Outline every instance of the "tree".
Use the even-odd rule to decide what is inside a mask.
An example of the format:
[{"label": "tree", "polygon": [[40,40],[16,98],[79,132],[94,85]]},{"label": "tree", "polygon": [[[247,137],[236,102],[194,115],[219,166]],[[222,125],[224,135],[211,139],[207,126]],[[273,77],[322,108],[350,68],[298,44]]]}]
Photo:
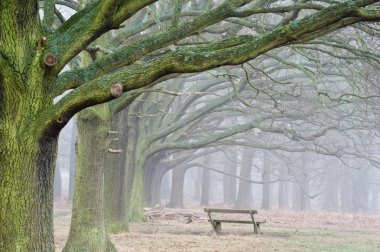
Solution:
[{"label": "tree", "polygon": [[[91,48],[90,44],[103,34],[111,30],[122,28],[122,23],[132,17],[143,8],[158,1],[150,0],[112,0],[96,1],[79,11],[76,1],[58,1],[78,11],[67,20],[55,8],[56,0],[43,0],[43,18],[41,22],[39,9],[42,1],[30,0],[17,2],[5,0],[0,2],[0,111],[0,138],[1,143],[0,164],[0,224],[0,249],[6,251],[54,251],[52,216],[53,183],[54,173],[54,159],[58,134],[71,117],[85,108],[112,100],[131,90],[149,85],[159,79],[174,73],[198,72],[228,64],[240,64],[274,48],[293,43],[301,43],[354,23],[378,20],[380,15],[377,7],[365,7],[377,2],[368,0],[348,1],[332,5],[320,4],[300,4],[264,7],[259,3],[243,0],[213,2],[209,10],[198,12],[188,20],[183,17],[181,11],[173,11],[173,22],[170,22],[167,29],[143,36],[134,42],[122,44],[116,48],[105,50],[108,54],[96,60],[87,67],[77,68],[61,73],[65,66],[72,62],[84,50],[104,50],[98,47]],[[204,44],[168,46],[193,35],[205,28],[229,18],[245,19],[255,14],[291,12],[291,15],[277,21],[274,29],[267,31],[263,30],[261,34],[227,37]],[[53,98],[72,88],[72,91],[54,105]],[[305,9],[313,9],[298,18],[298,12]],[[55,25],[54,12],[63,24]],[[289,22],[293,17],[297,20]]]}]

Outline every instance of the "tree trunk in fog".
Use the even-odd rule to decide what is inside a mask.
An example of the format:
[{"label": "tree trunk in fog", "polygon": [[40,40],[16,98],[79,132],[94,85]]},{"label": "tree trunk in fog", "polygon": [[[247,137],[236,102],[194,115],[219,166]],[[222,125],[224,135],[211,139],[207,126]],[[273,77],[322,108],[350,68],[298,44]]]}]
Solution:
[{"label": "tree trunk in fog", "polygon": [[201,198],[202,179],[202,177],[203,169],[199,167],[196,168],[197,176],[196,174],[196,179],[193,180],[194,184],[195,191],[194,192],[194,199],[196,200],[200,200]]},{"label": "tree trunk in fog", "polygon": [[327,176],[326,181],[327,179],[326,185],[327,189],[323,194],[322,201],[323,199],[322,205],[323,209],[328,210],[335,210],[339,208],[338,185],[336,182],[337,179],[334,171],[330,172],[328,172],[326,176]]},{"label": "tree trunk in fog", "polygon": [[161,188],[166,186],[170,188],[168,184],[169,184],[169,181],[164,181],[163,179],[166,172],[166,169],[165,169],[159,165],[154,170],[154,174],[153,174],[151,183],[152,183],[151,187],[150,188],[150,192],[151,196],[150,197],[151,201],[151,205],[154,206],[161,204],[161,192],[162,194]]},{"label": "tree trunk in fog", "polygon": [[103,168],[105,156],[107,151],[106,146],[107,132],[109,128],[108,105],[99,105],[82,111],[77,117],[78,136],[78,155],[76,165],[75,188],[74,195],[72,216],[69,237],[63,251],[116,251],[106,234],[104,222],[103,206],[104,174]]},{"label": "tree trunk in fog", "polygon": [[307,178],[307,173],[306,169],[307,165],[307,154],[305,153],[301,153],[302,157],[301,159],[302,159],[299,169],[295,169],[294,175],[296,179],[296,181],[293,185],[293,208],[296,209],[304,210],[309,208],[310,204],[310,202],[309,198],[305,192],[305,191],[308,192],[309,188],[309,184]]},{"label": "tree trunk in fog", "polygon": [[264,209],[269,209],[270,207],[270,203],[271,197],[270,199],[271,191],[271,186],[269,182],[271,178],[271,159],[270,152],[266,150],[264,150],[264,154],[262,178],[263,183],[262,207]]},{"label": "tree trunk in fog", "polygon": [[[241,208],[246,209],[250,208],[252,199],[252,190],[251,183],[249,182],[240,180],[239,185],[237,199],[235,203],[235,208],[237,209]],[[243,150],[241,168],[240,173],[240,177],[247,179],[251,179],[251,173],[253,161],[253,157],[254,151],[252,148],[244,148]]]},{"label": "tree trunk in fog", "polygon": [[54,180],[54,200],[59,200],[61,198],[62,190],[62,185],[61,170],[59,165],[58,163],[60,162],[56,162],[56,166]]},{"label": "tree trunk in fog", "polygon": [[[223,202],[226,204],[231,205],[235,203],[236,199],[236,178],[230,176],[224,175],[223,178]],[[236,148],[233,148],[231,159],[233,160],[229,160],[227,156],[224,156],[224,160],[223,164],[225,172],[231,174],[236,175],[237,171],[237,157]]]},{"label": "tree trunk in fog", "polygon": [[340,177],[339,183],[340,189],[340,208],[345,211],[349,212],[352,211],[352,206],[353,208],[352,201],[352,187],[353,189],[352,183],[352,179],[350,175],[348,174],[345,175]]},{"label": "tree trunk in fog", "polygon": [[279,180],[278,193],[278,204],[279,208],[287,208],[289,207],[288,194],[288,190],[289,182],[285,181],[281,181],[283,180],[287,180],[288,178],[288,172],[286,168],[287,167],[280,167],[279,176],[280,182]]},{"label": "tree trunk in fog", "polygon": [[167,203],[170,199],[171,185],[171,171],[167,171],[162,178],[161,189],[160,196],[161,200],[165,200]]},{"label": "tree trunk in fog", "polygon": [[353,198],[352,196],[353,204],[353,210],[357,212],[361,211],[366,213],[369,209],[369,169],[365,167],[364,167],[356,171],[355,178],[355,179],[353,183]]},{"label": "tree trunk in fog", "polygon": [[207,206],[209,205],[210,187],[210,181],[211,177],[210,174],[210,170],[208,169],[203,168],[202,175],[202,182],[201,199],[201,203],[199,203],[203,206]]},{"label": "tree trunk in fog", "polygon": [[[132,186],[134,178],[135,171],[136,145],[137,147],[138,130],[133,120],[132,121],[128,115],[127,117],[127,140],[125,154],[124,176],[123,181],[122,197],[124,200],[123,212],[124,211],[126,215],[126,225],[130,218],[129,213],[129,208],[131,196]],[[135,105],[131,105],[130,109]]]},{"label": "tree trunk in fog", "polygon": [[130,188],[131,192],[131,196],[130,196],[128,212],[129,216],[129,220],[134,221],[140,221],[144,220],[144,214],[143,210],[144,200],[144,174],[145,164],[147,159],[147,155],[145,151],[145,141],[147,140],[140,136],[136,148],[134,163],[132,167],[128,167],[134,169],[133,176],[132,187]]},{"label": "tree trunk in fog", "polygon": [[378,211],[378,205],[380,189],[378,188],[372,188],[371,193],[372,197],[371,198],[371,211],[375,213],[379,212]]},{"label": "tree trunk in fog", "polygon": [[158,189],[158,196],[156,193],[152,193],[153,187],[157,187],[157,183],[153,180],[158,179],[157,175],[159,168],[158,164],[159,164],[160,159],[163,159],[162,155],[158,154],[159,155],[155,155],[147,160],[146,163],[144,173],[144,203],[149,207],[154,207],[157,203],[158,205],[157,201],[159,201],[159,193],[160,189]]},{"label": "tree trunk in fog", "polygon": [[76,121],[76,117],[73,117],[73,123],[71,136],[70,149],[70,159],[69,178],[69,184],[68,201],[72,201],[73,199],[74,186],[75,172],[76,154],[77,156],[76,145],[77,136]]},{"label": "tree trunk in fog", "polygon": [[168,207],[175,208],[184,208],[183,197],[184,182],[186,171],[186,169],[182,167],[177,167],[173,168],[172,184],[171,191],[170,200],[168,204]]},{"label": "tree trunk in fog", "polygon": [[107,135],[107,148],[114,150],[121,150],[121,153],[112,153],[107,151],[104,164],[104,196],[105,194],[104,203],[104,214],[106,231],[112,233],[119,233],[127,230],[126,212],[123,206],[125,205],[124,200],[125,200],[122,196],[122,192],[124,180],[124,166],[125,146],[125,121],[126,119],[124,111],[115,115],[112,119],[111,125]]}]

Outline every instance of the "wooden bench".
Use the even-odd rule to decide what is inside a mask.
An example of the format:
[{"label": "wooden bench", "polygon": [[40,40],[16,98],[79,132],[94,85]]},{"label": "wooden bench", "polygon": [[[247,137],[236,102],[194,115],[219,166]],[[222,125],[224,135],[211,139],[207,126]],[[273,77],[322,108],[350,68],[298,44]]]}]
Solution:
[{"label": "wooden bench", "polygon": [[[209,219],[208,221],[211,223],[213,229],[216,233],[220,233],[221,231],[221,222],[232,223],[253,224],[254,228],[254,233],[259,235],[260,231],[260,225],[266,222],[266,220],[258,221],[255,220],[254,215],[258,213],[257,210],[253,210],[233,209],[221,209],[209,208],[205,208],[204,211],[207,212]],[[211,215],[211,213],[224,213],[245,214],[249,214],[251,218],[251,220],[246,220],[224,219],[213,219]]]}]

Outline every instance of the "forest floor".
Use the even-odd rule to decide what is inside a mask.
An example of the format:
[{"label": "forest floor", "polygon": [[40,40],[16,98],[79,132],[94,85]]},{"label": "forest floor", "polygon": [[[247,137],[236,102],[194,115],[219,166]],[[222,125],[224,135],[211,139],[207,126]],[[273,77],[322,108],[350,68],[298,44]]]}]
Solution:
[{"label": "forest floor", "polygon": [[[260,210],[257,219],[266,219],[266,223],[261,226],[261,234],[257,235],[253,234],[253,226],[245,224],[238,224],[222,223],[222,232],[219,236],[213,232],[206,213],[201,209],[173,209],[163,208],[161,209],[147,209],[146,213],[149,219],[145,222],[129,224],[130,232],[110,235],[111,240],[120,252],[169,251],[210,251],[217,252],[231,251],[269,252],[273,251],[296,252],[306,252],[310,251],[317,252],[325,251],[332,252],[342,251],[347,252],[355,251],[366,252],[380,251],[380,214],[351,214],[339,212],[296,211],[286,210]],[[61,210],[55,212],[55,236],[57,251],[61,251],[67,239],[70,225],[70,216]],[[234,215],[229,217],[245,219],[250,216]]]}]

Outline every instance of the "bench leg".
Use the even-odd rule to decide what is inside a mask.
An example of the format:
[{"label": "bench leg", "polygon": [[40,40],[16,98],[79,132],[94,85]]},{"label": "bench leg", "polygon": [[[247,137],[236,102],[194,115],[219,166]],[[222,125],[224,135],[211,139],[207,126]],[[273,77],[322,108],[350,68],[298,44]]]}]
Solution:
[{"label": "bench leg", "polygon": [[215,222],[215,231],[216,233],[220,233],[222,229],[221,228],[221,222]]},{"label": "bench leg", "polygon": [[258,223],[256,223],[257,229],[255,230],[255,234],[260,234],[260,224]]}]

